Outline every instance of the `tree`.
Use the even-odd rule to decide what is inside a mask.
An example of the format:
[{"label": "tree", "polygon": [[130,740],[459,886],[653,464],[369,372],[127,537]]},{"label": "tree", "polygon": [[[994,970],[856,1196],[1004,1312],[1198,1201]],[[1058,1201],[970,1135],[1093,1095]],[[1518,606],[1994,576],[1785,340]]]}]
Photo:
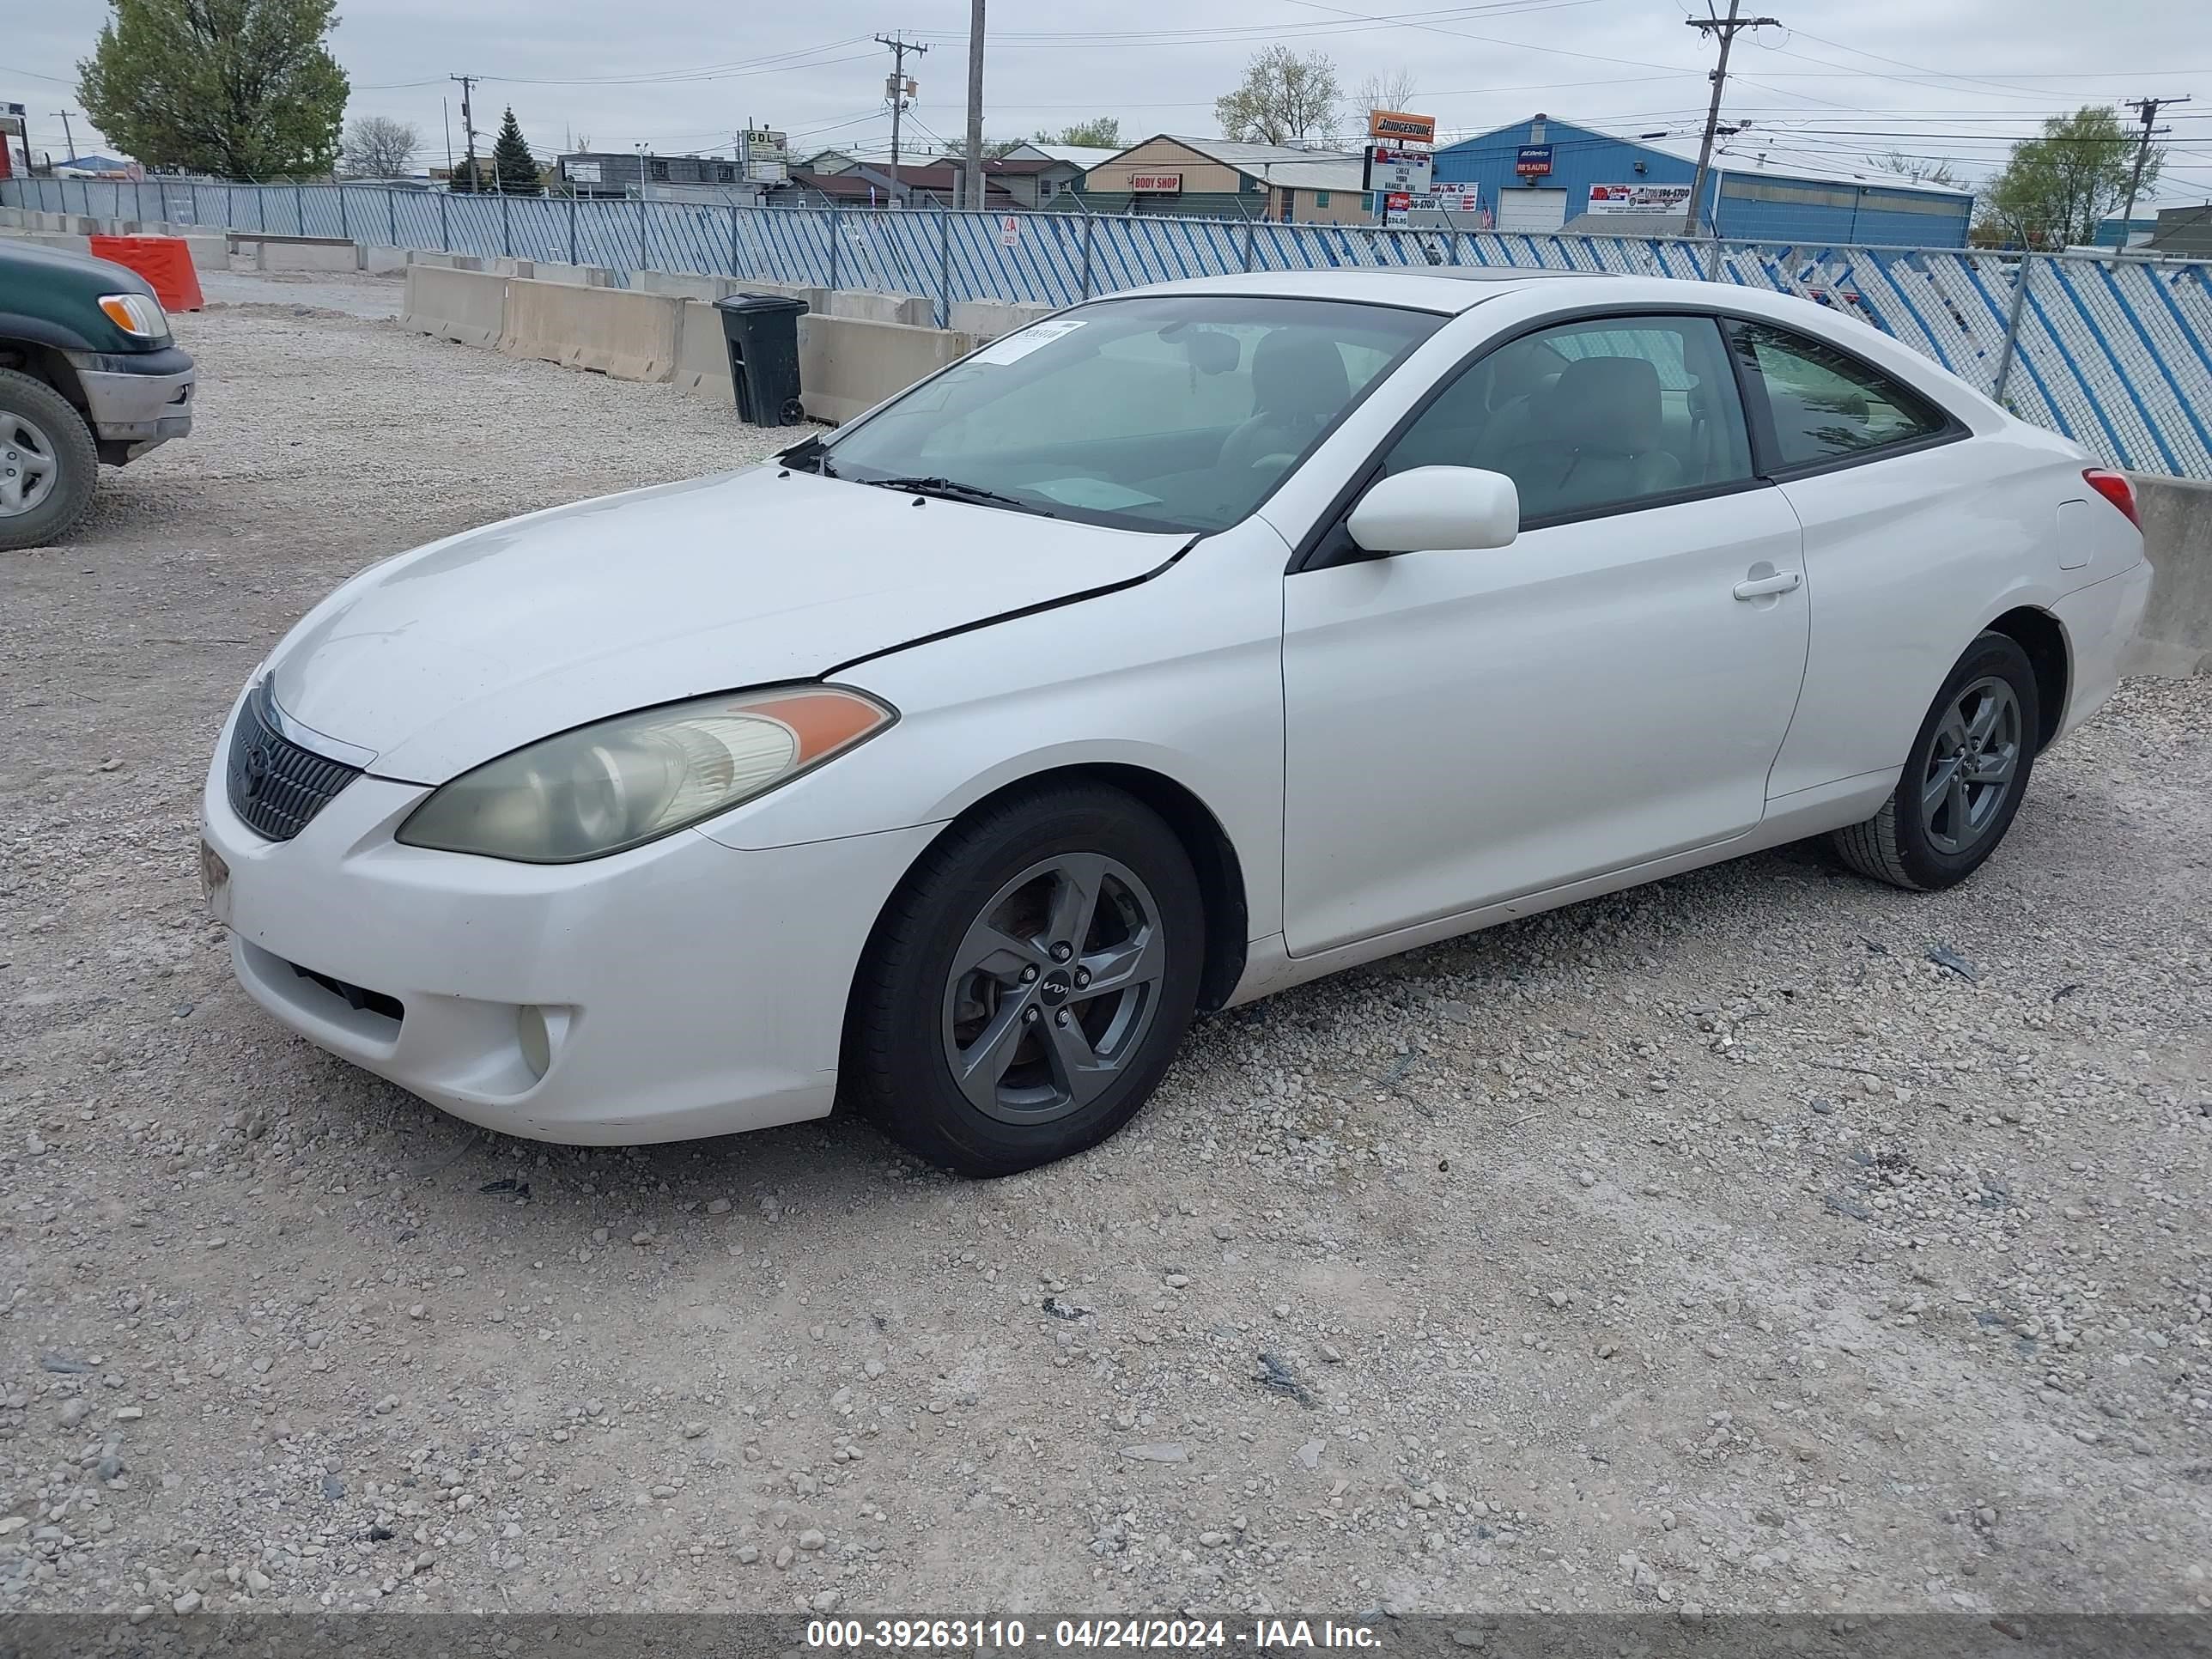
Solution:
[{"label": "tree", "polygon": [[[2069,115],[2045,119],[2042,136],[2014,144],[2007,165],[1981,198],[1984,228],[2010,244],[2027,247],[2057,247],[2093,241],[2100,223],[2125,198],[2139,141],[2109,106],[2087,106]],[[2143,167],[2142,189],[2149,191],[2161,169],[2163,149],[2153,147]]]},{"label": "tree", "polygon": [[1040,132],[1036,142],[1070,146],[1119,149],[1125,147],[1117,117],[1100,116],[1066,126],[1057,133]]},{"label": "tree", "polygon": [[1383,74],[1370,74],[1362,82],[1354,100],[1357,113],[1363,116],[1376,111],[1405,112],[1410,108],[1416,94],[1414,77],[1410,70],[1402,68]]},{"label": "tree", "polygon": [[405,175],[421,147],[420,133],[414,125],[380,115],[356,118],[348,125],[341,150],[340,172],[343,176],[357,179],[389,179]]},{"label": "tree", "polygon": [[100,33],[92,55],[78,64],[77,97],[106,137],[149,167],[202,172],[240,179],[326,173],[335,160],[349,82],[324,44],[334,21],[333,0],[109,0],[112,14]]},{"label": "tree", "polygon": [[1952,187],[1963,187],[1963,181],[1954,172],[1948,161],[1912,155],[1902,151],[1893,149],[1886,153],[1868,155],[1862,159],[1869,167],[1900,175],[1918,183]]},{"label": "tree", "polygon": [[1334,63],[1317,51],[1302,58],[1279,44],[1255,55],[1238,88],[1216,100],[1216,115],[1224,136],[1232,140],[1281,144],[1295,143],[1328,131],[1341,96]]},{"label": "tree", "polygon": [[[982,153],[987,159],[1000,159],[1018,146],[1023,141],[994,139],[986,136],[982,143]],[[944,153],[948,158],[957,160],[964,158],[966,153],[964,139],[945,140]]]},{"label": "tree", "polygon": [[524,137],[511,106],[507,108],[492,152],[492,167],[497,190],[510,195],[535,195],[542,193],[543,186],[539,167]]}]

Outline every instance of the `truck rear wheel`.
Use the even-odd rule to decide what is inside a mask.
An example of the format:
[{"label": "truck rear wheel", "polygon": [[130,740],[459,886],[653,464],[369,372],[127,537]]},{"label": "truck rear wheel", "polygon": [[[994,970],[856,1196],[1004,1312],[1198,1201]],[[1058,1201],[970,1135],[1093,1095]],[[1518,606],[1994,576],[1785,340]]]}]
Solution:
[{"label": "truck rear wheel", "polygon": [[50,386],[20,371],[0,369],[0,551],[41,546],[60,539],[82,518],[94,499],[99,461],[92,436],[81,414]]}]

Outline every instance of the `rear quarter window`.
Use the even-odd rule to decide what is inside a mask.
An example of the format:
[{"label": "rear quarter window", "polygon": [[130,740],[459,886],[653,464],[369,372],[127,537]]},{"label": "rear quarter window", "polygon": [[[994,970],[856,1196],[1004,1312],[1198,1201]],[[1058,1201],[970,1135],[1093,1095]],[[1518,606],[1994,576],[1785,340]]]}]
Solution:
[{"label": "rear quarter window", "polygon": [[1904,385],[1826,343],[1767,324],[1738,323],[1732,331],[1741,361],[1764,388],[1778,469],[1818,465],[1869,454],[1942,434],[1953,424],[1949,417]]}]

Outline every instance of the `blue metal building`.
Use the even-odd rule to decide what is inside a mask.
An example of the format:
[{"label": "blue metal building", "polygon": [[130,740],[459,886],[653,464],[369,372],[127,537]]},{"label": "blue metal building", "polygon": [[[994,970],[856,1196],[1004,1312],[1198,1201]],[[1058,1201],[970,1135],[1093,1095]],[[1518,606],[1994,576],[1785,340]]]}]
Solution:
[{"label": "blue metal building", "polygon": [[1686,197],[1696,172],[1696,141],[1626,138],[1540,115],[1438,149],[1434,174],[1437,185],[1474,186],[1499,231],[1623,234],[1680,234],[1687,228],[1743,240],[1954,248],[1966,246],[1975,200],[1970,191],[1788,152],[1789,134],[1741,131],[1717,146],[1702,210],[1689,227]]}]

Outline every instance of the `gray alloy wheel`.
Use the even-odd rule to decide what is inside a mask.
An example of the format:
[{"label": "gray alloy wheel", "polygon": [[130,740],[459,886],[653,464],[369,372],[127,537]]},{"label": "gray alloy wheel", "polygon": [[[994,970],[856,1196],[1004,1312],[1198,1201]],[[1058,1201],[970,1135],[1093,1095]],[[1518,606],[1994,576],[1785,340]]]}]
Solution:
[{"label": "gray alloy wheel", "polygon": [[1143,1049],[1157,1010],[1170,956],[1158,906],[1143,880],[1125,865],[1102,854],[1060,853],[1033,865],[1001,885],[971,922],[952,958],[943,995],[942,1034],[945,1057],[957,1086],[976,1109],[1006,1123],[1037,1126],[1075,1113],[1095,1101]]},{"label": "gray alloy wheel", "polygon": [[0,518],[14,518],[32,513],[44,505],[59,483],[61,469],[54,442],[40,426],[19,411],[0,410]]},{"label": "gray alloy wheel", "polygon": [[1969,851],[1996,823],[2017,776],[2022,750],[2022,711],[2011,687],[2005,680],[1990,675],[1975,680],[1958,692],[1939,723],[1919,793],[1922,824],[1931,847],[1954,856]]},{"label": "gray alloy wheel", "polygon": [[2018,640],[1992,630],[1976,636],[1933,697],[1889,795],[1872,818],[1833,832],[1833,845],[1844,862],[1862,874],[1911,891],[1938,891],[1964,880],[1996,850],[2028,790],[2040,733],[2047,730],[2036,668]]}]

